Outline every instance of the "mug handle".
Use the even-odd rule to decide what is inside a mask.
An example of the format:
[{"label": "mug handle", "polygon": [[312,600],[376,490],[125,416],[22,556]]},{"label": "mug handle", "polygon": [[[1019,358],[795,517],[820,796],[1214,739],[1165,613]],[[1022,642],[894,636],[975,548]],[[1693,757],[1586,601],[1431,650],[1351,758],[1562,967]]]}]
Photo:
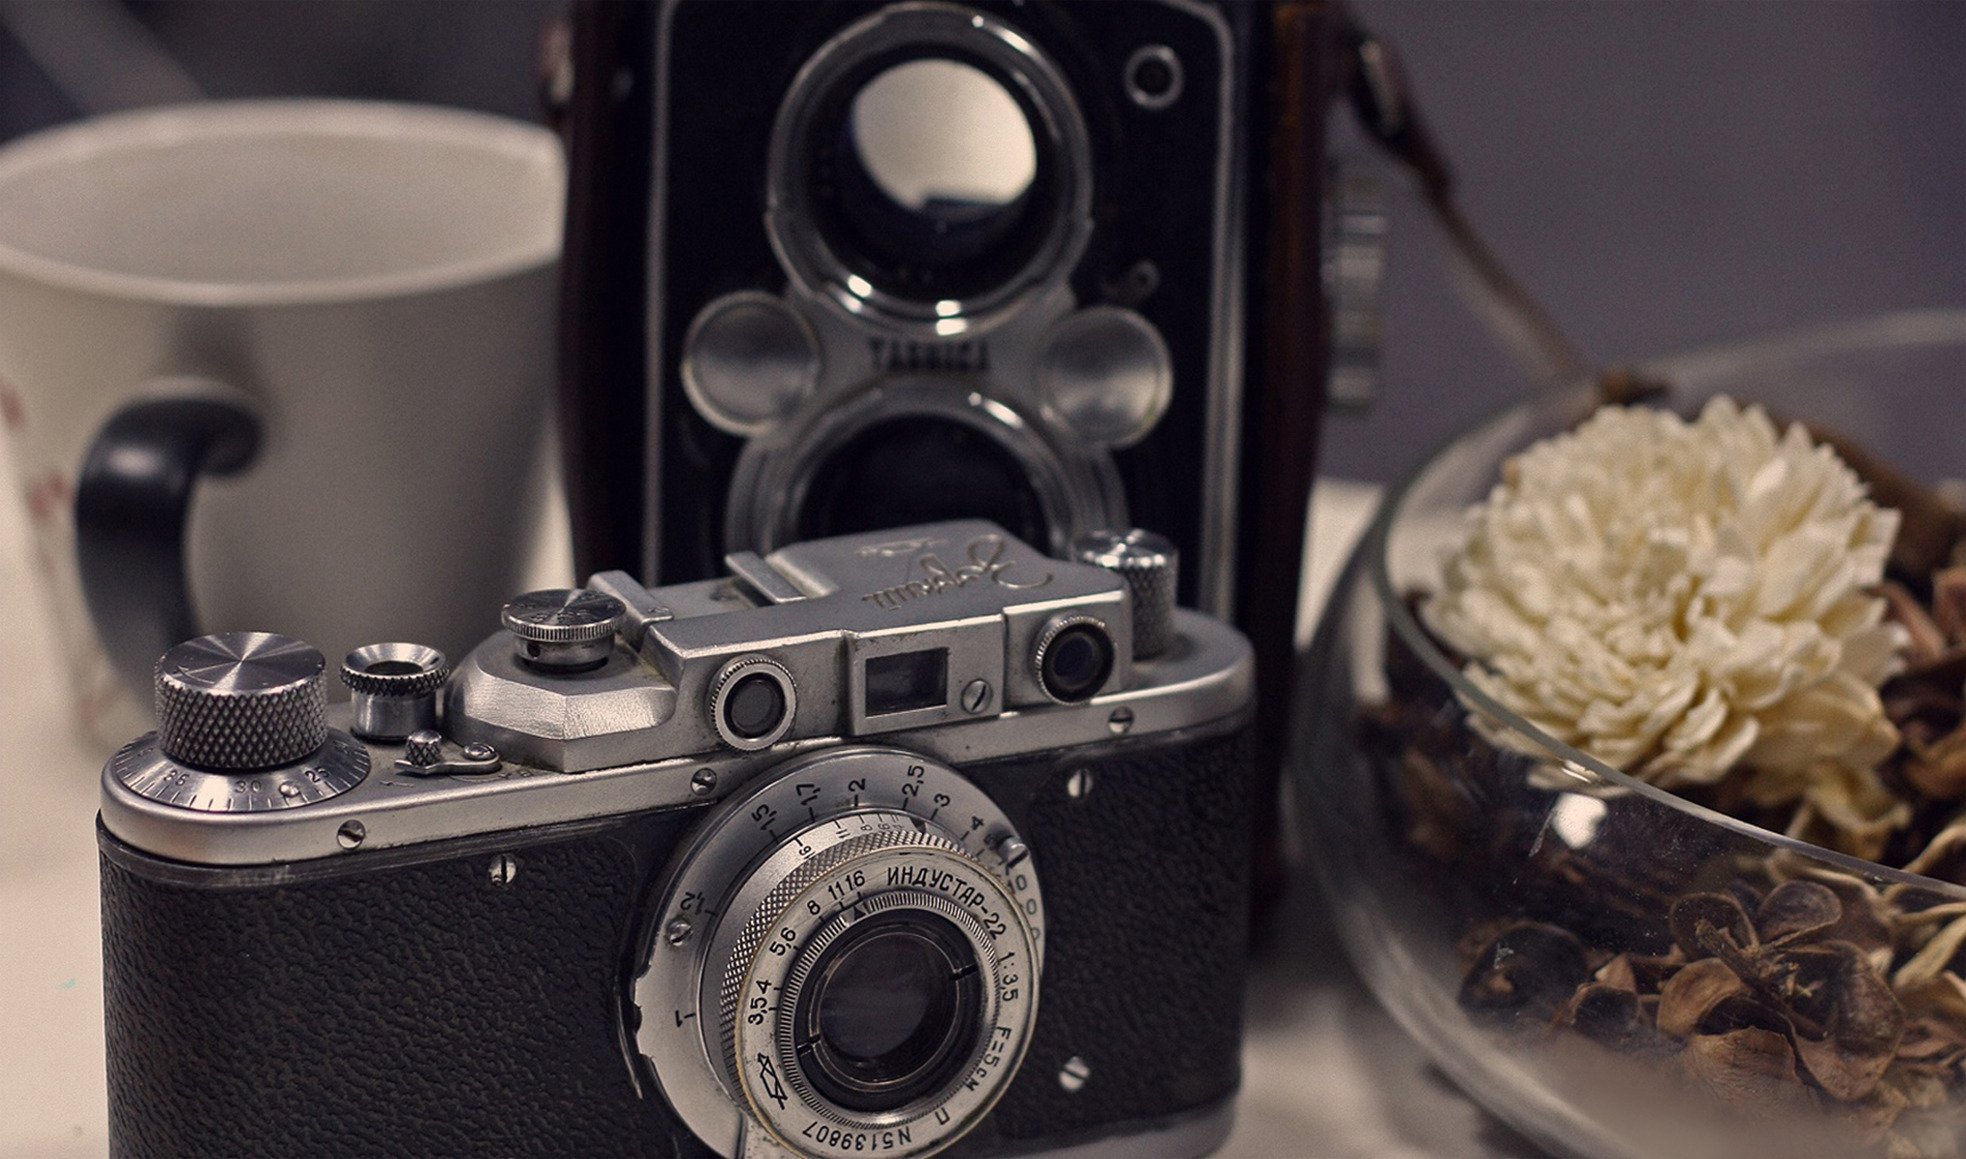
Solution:
[{"label": "mug handle", "polygon": [[226,476],[251,464],[260,444],[260,419],[240,404],[219,398],[178,396],[135,400],[107,419],[85,454],[75,493],[76,549],[83,596],[111,665],[141,703],[152,686],[156,661],[166,649],[199,633],[186,567],[185,528],[192,488],[200,475]]}]

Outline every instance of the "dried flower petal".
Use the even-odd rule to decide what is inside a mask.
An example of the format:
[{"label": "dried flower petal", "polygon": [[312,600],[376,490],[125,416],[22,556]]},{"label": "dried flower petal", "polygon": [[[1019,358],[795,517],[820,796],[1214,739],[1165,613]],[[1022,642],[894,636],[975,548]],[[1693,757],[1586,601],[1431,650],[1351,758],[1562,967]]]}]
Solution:
[{"label": "dried flower petal", "polygon": [[[1754,770],[1754,799],[1776,805],[1807,798],[1825,825],[1865,830],[1855,841],[1874,845],[1874,831],[1906,821],[1863,780],[1898,744],[1875,687],[1895,671],[1905,631],[1884,619],[1885,602],[1873,595],[1898,525],[1897,514],[1874,505],[1851,470],[1797,425],[1779,432],[1764,411],[1715,397],[1693,423],[1661,410],[1607,407],[1572,431],[1528,448],[1505,465],[1502,482],[1470,516],[1466,545],[1446,563],[1441,589],[1421,609],[1428,626],[1468,660],[1468,680],[1543,730],[1620,768],[1667,787],[1716,783],[1740,765]],[[1496,745],[1527,752],[1536,745],[1517,730],[1495,726],[1475,711],[1476,726]]]}]

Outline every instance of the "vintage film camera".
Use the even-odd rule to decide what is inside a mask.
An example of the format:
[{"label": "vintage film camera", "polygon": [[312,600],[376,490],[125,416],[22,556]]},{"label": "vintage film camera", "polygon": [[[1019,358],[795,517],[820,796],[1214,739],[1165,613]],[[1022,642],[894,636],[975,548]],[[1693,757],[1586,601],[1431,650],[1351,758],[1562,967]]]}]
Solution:
[{"label": "vintage film camera", "polygon": [[170,650],[157,667],[158,730],[125,746],[105,768],[100,833],[112,1147],[126,1154],[491,1154],[799,1156],[970,1154],[1201,1155],[1226,1136],[1238,1074],[1249,838],[1252,653],[1237,630],[1171,603],[1171,557],[1151,535],[1108,536],[1078,549],[1106,566],[1056,560],[979,520],[819,540],[730,558],[724,578],[647,589],[618,571],[506,605],[502,630],[449,671],[442,655],[413,643],[369,645],[343,662],[352,703],[326,709],[321,654],[303,643],[258,632],[202,637]]},{"label": "vintage film camera", "polygon": [[1256,642],[1267,748],[1280,748],[1309,488],[1330,338],[1320,268],[1325,112],[1342,79],[1339,12],[1327,0],[1030,0],[773,2],[769,0],[582,1],[576,8],[565,116],[572,169],[563,324],[563,417],[577,554],[582,571],[619,568],[665,583],[714,575],[725,553],[937,518],[988,517],[1054,555],[1088,529],[1151,525],[1179,546],[1181,602],[1239,624]]}]

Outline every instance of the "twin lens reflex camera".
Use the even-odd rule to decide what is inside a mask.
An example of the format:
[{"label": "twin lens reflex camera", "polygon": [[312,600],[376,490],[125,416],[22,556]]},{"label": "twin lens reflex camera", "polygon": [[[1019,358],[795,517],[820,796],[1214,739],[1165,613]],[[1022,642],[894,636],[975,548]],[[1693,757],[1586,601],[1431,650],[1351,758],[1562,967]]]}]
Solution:
[{"label": "twin lens reflex camera", "polygon": [[352,700],[328,709],[319,651],[263,632],[198,637],[167,652],[155,673],[159,728],[124,747],[105,768],[100,826],[111,1138],[122,1155],[529,1154],[670,1156],[1201,1155],[1225,1138],[1237,1081],[1249,856],[1251,648],[1236,630],[1172,603],[1172,554],[1147,533],[1094,537],[1063,562],[981,520],[827,538],[728,559],[725,577],[648,589],[618,571],[595,574],[584,589],[530,593],[503,608],[503,628],[455,668],[431,648],[394,642],[357,649],[341,666]]}]

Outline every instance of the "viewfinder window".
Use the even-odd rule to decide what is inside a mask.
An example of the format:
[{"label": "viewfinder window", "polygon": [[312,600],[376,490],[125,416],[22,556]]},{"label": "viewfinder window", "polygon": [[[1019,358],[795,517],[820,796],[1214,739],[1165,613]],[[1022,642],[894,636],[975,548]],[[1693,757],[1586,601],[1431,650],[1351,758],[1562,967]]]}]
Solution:
[{"label": "viewfinder window", "polygon": [[944,707],[947,703],[948,651],[945,647],[869,658],[865,661],[866,715],[870,717],[922,709]]}]

